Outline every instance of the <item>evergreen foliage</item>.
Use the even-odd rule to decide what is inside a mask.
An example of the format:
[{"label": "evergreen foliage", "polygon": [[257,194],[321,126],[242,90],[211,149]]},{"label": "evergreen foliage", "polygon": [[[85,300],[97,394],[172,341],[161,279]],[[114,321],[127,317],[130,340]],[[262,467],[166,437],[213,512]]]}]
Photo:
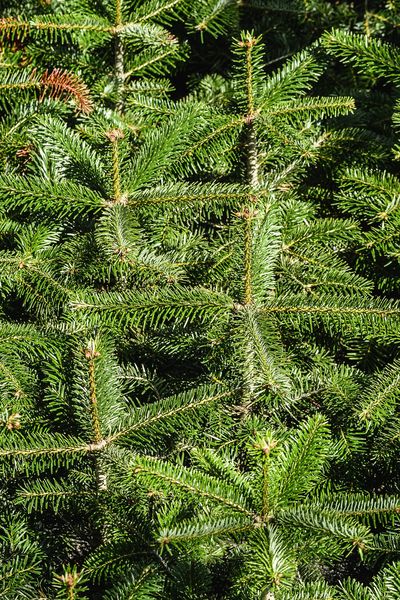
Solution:
[{"label": "evergreen foliage", "polygon": [[2,515],[0,519],[0,597],[6,600],[250,599],[269,600],[394,600],[400,596],[398,455],[399,451],[399,180],[398,2],[374,0],[364,4],[319,0],[193,0],[48,0],[20,3],[7,0],[0,16],[0,453]]}]

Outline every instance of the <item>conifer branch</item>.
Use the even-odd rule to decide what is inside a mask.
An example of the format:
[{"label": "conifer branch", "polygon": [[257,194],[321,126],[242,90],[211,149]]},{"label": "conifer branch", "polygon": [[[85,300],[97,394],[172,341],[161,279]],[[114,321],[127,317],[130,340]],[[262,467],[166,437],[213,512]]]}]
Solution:
[{"label": "conifer branch", "polygon": [[121,194],[121,178],[120,169],[119,146],[119,141],[125,137],[121,129],[112,129],[106,133],[106,136],[109,140],[111,144],[112,160],[113,182],[113,204],[120,204],[126,202],[123,198]]},{"label": "conifer branch", "polygon": [[99,354],[96,349],[94,340],[90,340],[85,350],[85,357],[88,361],[89,375],[89,407],[93,430],[93,442],[98,445],[102,440],[102,435],[98,407],[96,388],[95,361]]},{"label": "conifer branch", "polygon": [[[154,403],[147,408],[141,410],[135,411],[132,424],[127,426],[123,426],[120,430],[106,438],[107,444],[115,442],[133,434],[142,429],[146,430],[159,422],[163,423],[170,419],[178,416],[182,413],[198,409],[211,403],[216,403],[232,395],[233,392],[228,391],[218,393],[218,390],[211,389],[211,390],[201,388],[196,390],[197,394],[193,397],[188,393],[182,394],[182,400],[178,397],[172,399],[172,403],[164,400],[159,403]],[[203,393],[205,397],[201,397]],[[200,395],[200,399],[196,398]]]},{"label": "conifer branch", "polygon": [[[5,17],[0,19],[0,244],[0,468],[3,479],[0,533],[0,597],[85,599],[100,594],[107,600],[222,596],[287,600],[400,595],[400,576],[393,561],[400,548],[396,535],[400,506],[393,479],[400,442],[398,344],[400,333],[399,277],[400,182],[397,177],[395,136],[400,122],[398,50],[376,37],[390,38],[387,21],[395,22],[395,2],[353,11],[344,1],[308,0],[306,14],[289,0],[253,0],[246,5],[245,21],[257,31],[272,31],[272,47],[248,31],[233,42],[232,72],[226,72],[227,46],[245,14],[236,0],[94,0],[42,1],[39,12],[29,0],[18,18],[11,17],[17,0],[6,0]],[[333,22],[337,28],[272,72],[274,62],[286,59]],[[347,575],[363,578],[362,554],[368,550],[368,568],[380,573],[365,587]],[[333,56],[364,74],[359,81],[353,69],[332,70],[315,86]],[[351,13],[351,30],[362,30],[367,15],[368,38],[346,32],[345,24]],[[174,66],[185,57],[184,81]],[[97,107],[81,77],[92,85]],[[185,29],[197,37],[181,43]]]},{"label": "conifer branch", "polygon": [[93,105],[90,97],[88,88],[79,79],[76,75],[59,69],[53,69],[50,73],[47,69],[41,77],[40,84],[44,89],[39,100],[40,102],[49,89],[51,98],[57,98],[61,96],[61,94],[66,93],[72,96],[81,112],[88,115],[93,109]]},{"label": "conifer branch", "polygon": [[267,443],[263,444],[261,449],[263,453],[263,471],[262,496],[261,519],[264,520],[267,518],[270,513],[270,488],[269,475],[270,477],[269,468],[270,470],[269,459],[270,453],[276,443],[273,439]]},{"label": "conifer branch", "polygon": [[163,14],[165,12],[169,11],[181,3],[185,0],[169,0],[169,2],[167,2],[154,10],[146,14],[139,18],[139,22],[143,22],[151,19],[156,18]]},{"label": "conifer branch", "polygon": [[88,115],[93,109],[93,105],[88,88],[79,78],[78,76],[65,70],[56,68],[44,71],[40,76],[36,68],[28,74],[24,71],[20,72],[10,72],[5,74],[0,82],[0,93],[6,100],[8,91],[9,92],[37,90],[38,94],[38,101],[43,102],[45,98],[49,98],[57,100],[62,100],[63,98],[72,99],[81,113]]},{"label": "conifer branch", "polygon": [[304,305],[270,306],[259,309],[261,313],[268,314],[301,314],[340,315],[360,316],[361,317],[375,316],[383,319],[388,318],[396,318],[400,317],[400,308],[380,307],[334,306],[324,305],[326,306],[311,305],[313,304]]},{"label": "conifer branch", "polygon": [[[251,34],[243,35],[238,45],[245,48],[246,97],[246,113],[244,120],[247,133],[247,176],[248,184],[252,190],[257,190],[259,186],[259,166],[256,131],[254,121],[256,116],[253,83],[253,50],[259,39],[254,38]],[[253,284],[252,280],[253,272],[253,224],[254,208],[246,207],[242,212],[244,224],[244,306],[250,306],[253,302]],[[251,404],[255,390],[255,371],[254,364],[255,354],[252,341],[250,338],[246,344],[244,364],[245,381],[244,404]]]},{"label": "conifer branch", "polygon": [[257,144],[256,133],[254,124],[254,120],[256,116],[255,107],[255,103],[253,85],[253,62],[252,57],[253,49],[259,41],[259,38],[254,38],[251,34],[247,34],[238,45],[245,46],[246,74],[246,86],[247,112],[244,118],[247,128],[248,150],[248,182],[252,189],[257,189],[259,186],[259,166]]},{"label": "conifer branch", "polygon": [[[119,31],[115,33],[114,45],[115,43],[115,71],[116,93],[117,99],[116,110],[121,113],[123,112],[124,104],[125,71],[124,48],[123,39]],[[122,26],[122,0],[115,0],[116,4],[115,9],[115,24],[116,30]]]},{"label": "conifer branch", "polygon": [[[93,438],[92,443],[95,448],[100,450],[106,447],[108,442],[103,438],[99,413],[96,382],[95,361],[100,355],[96,347],[96,342],[92,338],[88,343],[84,351],[86,360],[88,361],[89,377],[89,410],[91,419],[93,434]],[[101,465],[101,457],[96,451],[95,458],[95,465],[97,488],[100,492],[106,491],[108,487],[107,482],[107,475]]]},{"label": "conifer branch", "polygon": [[252,284],[252,247],[253,243],[252,234],[252,221],[253,215],[250,209],[245,209],[242,211],[244,222],[244,305],[247,306],[251,305],[253,301]]},{"label": "conifer branch", "polygon": [[245,122],[245,118],[241,116],[227,119],[225,123],[211,131],[201,139],[195,142],[189,149],[185,151],[184,156],[191,156],[204,146],[208,144],[215,139],[219,137],[228,131],[232,129],[241,128]]},{"label": "conifer branch", "polygon": [[162,463],[149,457],[144,457],[137,460],[133,473],[135,477],[146,477],[156,481],[162,481],[181,488],[189,492],[226,506],[240,513],[242,513],[254,518],[255,516],[254,512],[248,508],[243,497],[234,490],[230,490],[225,488],[221,488],[219,482],[215,478],[198,473],[182,468],[177,468],[167,467]]},{"label": "conifer branch", "polygon": [[39,19],[35,21],[25,21],[12,17],[0,19],[0,34],[2,33],[7,40],[12,40],[17,36],[21,39],[23,39],[28,35],[30,31],[51,32],[58,32],[65,31],[69,32],[76,31],[83,31],[105,33],[112,33],[114,28],[110,26],[105,26],[96,24],[84,23],[53,22]]}]

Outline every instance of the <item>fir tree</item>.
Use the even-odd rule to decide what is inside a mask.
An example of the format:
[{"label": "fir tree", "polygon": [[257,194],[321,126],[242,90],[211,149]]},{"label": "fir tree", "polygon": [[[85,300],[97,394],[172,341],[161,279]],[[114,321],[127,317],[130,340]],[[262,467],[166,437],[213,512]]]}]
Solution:
[{"label": "fir tree", "polygon": [[[329,87],[330,76],[320,85],[330,55],[352,62],[370,78],[385,77],[397,85],[396,61],[388,46],[371,38],[377,23],[394,14],[394,7],[376,2],[362,23],[368,38],[340,32],[326,33],[320,42],[293,55],[294,39],[289,40],[289,61],[269,73],[262,35],[239,31],[240,23],[261,14],[288,15],[288,2],[240,7],[231,2],[71,2],[36,7],[29,3],[17,19],[11,3],[2,20],[2,133],[0,288],[1,292],[0,361],[2,503],[0,596],[55,599],[244,598],[276,599],[396,597],[399,586],[397,559],[399,499],[394,481],[396,466],[398,360],[384,368],[377,352],[394,353],[399,333],[400,307],[389,283],[377,287],[370,268],[378,252],[395,261],[396,175],[365,170],[360,140],[372,138],[356,124],[360,117],[351,93],[317,93]],[[234,34],[231,72],[192,77],[186,97],[173,97],[171,80],[177,63],[187,55],[187,44],[178,43],[180,21],[206,41],[222,35],[221,49]],[[320,0],[292,5],[290,25],[313,14],[317,23],[298,43],[301,48],[335,19],[358,19],[361,13]],[[327,206],[314,178],[323,172],[325,188],[334,188],[335,204]],[[357,151],[344,173],[338,158],[348,140]],[[368,586],[357,582],[369,569],[376,575]],[[374,136],[376,163],[387,156]],[[390,242],[381,240],[389,227],[393,233]]]}]

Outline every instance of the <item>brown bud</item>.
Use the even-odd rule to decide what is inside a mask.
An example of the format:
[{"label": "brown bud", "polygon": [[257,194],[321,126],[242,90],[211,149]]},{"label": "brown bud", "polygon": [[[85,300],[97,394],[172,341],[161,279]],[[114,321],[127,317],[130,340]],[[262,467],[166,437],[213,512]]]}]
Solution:
[{"label": "brown bud", "polygon": [[57,577],[66,585],[67,589],[72,590],[75,586],[79,579],[80,575],[80,573],[65,573],[64,575]]},{"label": "brown bud", "polygon": [[32,151],[32,147],[33,148],[31,144],[27,144],[16,152],[16,156],[19,158],[24,158],[24,159],[29,157]]},{"label": "brown bud", "polygon": [[84,350],[84,354],[86,359],[90,360],[96,358],[100,356],[100,354],[95,348],[95,342],[92,340],[90,340],[87,347]]},{"label": "brown bud", "polygon": [[11,415],[10,415],[6,423],[6,428],[11,431],[12,430],[16,430],[20,429],[21,425],[21,424],[20,420],[21,416],[19,413],[15,413]]},{"label": "brown bud", "polygon": [[251,208],[247,207],[245,207],[240,211],[239,211],[233,214],[239,218],[248,219],[255,217],[260,212],[256,209]]},{"label": "brown bud", "polygon": [[167,41],[171,44],[175,44],[179,42],[178,41],[177,37],[170,33],[168,33],[166,37]]},{"label": "brown bud", "polygon": [[113,143],[117,142],[117,141],[122,139],[125,137],[123,132],[122,130],[118,128],[114,128],[105,133],[106,137]]},{"label": "brown bud", "polygon": [[166,545],[170,543],[170,538],[166,537],[164,537],[160,539],[160,544],[162,545]]},{"label": "brown bud", "polygon": [[257,528],[263,527],[264,523],[262,518],[261,517],[257,515],[254,519],[254,527]]},{"label": "brown bud", "polygon": [[128,204],[129,199],[129,195],[126,193],[125,193],[113,199],[111,204],[115,205],[116,204],[120,205],[125,206]]}]

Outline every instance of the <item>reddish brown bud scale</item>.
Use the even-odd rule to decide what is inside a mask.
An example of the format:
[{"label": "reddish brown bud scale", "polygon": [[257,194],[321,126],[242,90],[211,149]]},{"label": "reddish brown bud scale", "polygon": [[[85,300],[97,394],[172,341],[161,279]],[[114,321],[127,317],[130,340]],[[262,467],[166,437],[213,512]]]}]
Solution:
[{"label": "reddish brown bud scale", "polygon": [[106,137],[113,143],[114,143],[124,138],[124,132],[119,128],[115,128],[110,130],[105,133]]}]

